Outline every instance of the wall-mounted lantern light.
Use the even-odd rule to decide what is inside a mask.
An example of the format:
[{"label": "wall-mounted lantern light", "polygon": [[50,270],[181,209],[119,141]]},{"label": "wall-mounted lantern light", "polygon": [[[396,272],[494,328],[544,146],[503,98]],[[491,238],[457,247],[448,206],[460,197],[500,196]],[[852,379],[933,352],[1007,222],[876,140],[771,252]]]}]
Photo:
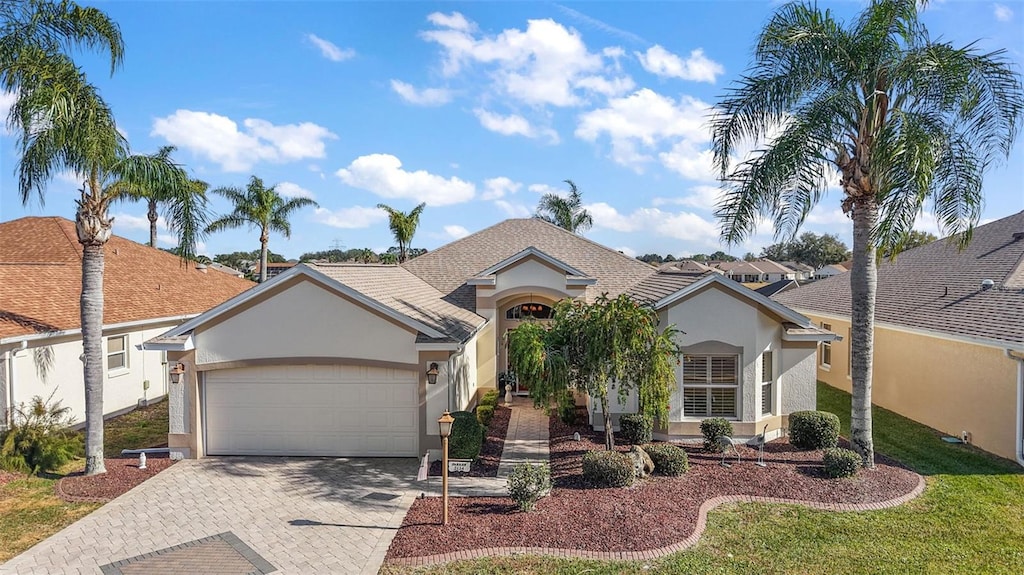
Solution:
[{"label": "wall-mounted lantern light", "polygon": [[181,382],[181,377],[185,372],[185,368],[184,364],[179,362],[169,371],[170,379],[171,383],[177,384]]},{"label": "wall-mounted lantern light", "polygon": [[432,362],[429,366],[429,368],[426,374],[428,384],[437,384],[437,377],[439,372],[439,368],[437,362]]}]

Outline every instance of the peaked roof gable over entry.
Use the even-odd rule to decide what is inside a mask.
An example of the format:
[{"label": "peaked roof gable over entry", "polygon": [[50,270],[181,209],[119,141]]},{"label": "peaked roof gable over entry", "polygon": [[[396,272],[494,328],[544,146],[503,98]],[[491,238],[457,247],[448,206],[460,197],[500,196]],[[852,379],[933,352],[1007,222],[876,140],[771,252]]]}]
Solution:
[{"label": "peaked roof gable over entry", "polygon": [[[947,241],[935,241],[899,254],[895,260],[881,263],[878,268],[876,321],[996,343],[1016,349],[1024,349],[1024,211],[975,228],[971,243],[962,252]],[[776,295],[774,299],[780,303],[812,313],[817,312],[848,318],[851,312],[850,274],[842,274]],[[983,280],[992,280],[992,287],[984,287]]]},{"label": "peaked roof gable over entry", "polygon": [[[80,329],[81,261],[82,248],[77,239],[74,222],[60,217],[26,217],[0,224],[0,339]],[[104,325],[110,325],[196,315],[256,285],[252,282],[219,272],[197,270],[194,263],[185,264],[178,256],[113,235],[106,245],[104,261]]]}]

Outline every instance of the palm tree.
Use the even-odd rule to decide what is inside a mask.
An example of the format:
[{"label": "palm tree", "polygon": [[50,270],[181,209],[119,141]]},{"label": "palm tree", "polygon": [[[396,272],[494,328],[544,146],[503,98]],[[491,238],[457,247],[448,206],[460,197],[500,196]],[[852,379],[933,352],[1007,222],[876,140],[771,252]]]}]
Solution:
[{"label": "palm tree", "polygon": [[389,227],[398,245],[399,250],[398,263],[404,263],[408,258],[408,250],[419,223],[420,216],[425,207],[426,203],[421,203],[408,213],[401,212],[384,204],[378,204],[377,207],[385,211],[389,217]]},{"label": "palm tree", "polygon": [[553,193],[546,193],[539,201],[535,217],[556,225],[573,233],[581,233],[591,228],[593,224],[593,220],[591,214],[583,208],[581,194],[572,180],[564,180],[570,187],[569,197],[563,197]]},{"label": "palm tree", "polygon": [[[118,27],[104,12],[91,8],[83,8],[70,1],[29,0],[24,2],[0,2],[0,87],[16,95],[7,123],[18,135],[20,158],[18,168],[19,193],[24,204],[34,196],[43,203],[47,184],[55,174],[67,170],[84,175],[84,181],[77,203],[75,232],[83,247],[80,310],[83,347],[86,425],[86,475],[105,473],[103,454],[103,395],[104,365],[102,347],[104,246],[111,234],[112,221],[106,209],[119,193],[111,184],[117,180],[136,187],[177,187],[187,184],[187,173],[163,157],[132,155],[126,141],[117,130],[111,109],[67,54],[80,46],[110,53],[112,72],[123,58],[123,42]],[[183,237],[180,245],[183,256],[194,256],[194,238]]]},{"label": "palm tree", "polygon": [[259,283],[266,281],[267,275],[267,248],[271,231],[280,233],[290,239],[291,226],[288,218],[297,209],[308,206],[318,206],[317,202],[309,198],[299,197],[286,199],[279,195],[274,186],[267,188],[259,177],[253,175],[244,191],[236,187],[223,187],[212,190],[213,193],[223,196],[233,204],[233,211],[229,214],[221,217],[210,224],[206,229],[208,234],[245,225],[258,228],[260,232],[260,266]]},{"label": "palm tree", "polygon": [[[147,201],[147,216],[150,226],[149,247],[157,247],[157,224],[159,220],[159,206],[164,206],[166,224],[171,231],[180,231],[182,235],[192,238],[199,236],[207,224],[206,200],[205,193],[210,185],[200,180],[191,180],[186,187],[144,187],[134,186],[129,182],[116,182],[111,186],[117,189],[118,197],[132,201]],[[176,149],[172,146],[164,146],[154,155],[165,161],[170,161],[170,156]],[[183,230],[177,228],[183,225]]]},{"label": "palm tree", "polygon": [[[1009,154],[1024,108],[1021,81],[1002,50],[984,53],[972,44],[962,48],[931,40],[919,19],[917,0],[874,0],[853,22],[841,23],[812,4],[791,3],[779,9],[759,36],[753,65],[719,105],[712,123],[714,156],[726,193],[717,210],[724,240],[734,244],[753,233],[760,217],[773,217],[777,234],[793,237],[838,170],[844,212],[853,219],[853,267],[850,275],[852,304],[852,443],[866,466],[873,466],[871,397],[877,253],[898,253],[923,205],[929,201],[942,228],[965,246],[982,209],[982,176],[987,167]],[[768,142],[762,151],[734,167],[732,158],[740,142]]]}]

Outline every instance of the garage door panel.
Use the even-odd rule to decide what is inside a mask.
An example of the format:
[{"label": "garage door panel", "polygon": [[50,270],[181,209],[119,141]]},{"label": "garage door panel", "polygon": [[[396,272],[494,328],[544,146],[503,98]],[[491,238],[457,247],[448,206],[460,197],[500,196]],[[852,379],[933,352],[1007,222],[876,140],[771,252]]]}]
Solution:
[{"label": "garage door panel", "polygon": [[207,452],[211,455],[313,455],[336,456],[416,456],[418,452],[418,374],[411,372],[378,368],[340,366],[280,366],[207,372],[205,383],[205,417]]}]

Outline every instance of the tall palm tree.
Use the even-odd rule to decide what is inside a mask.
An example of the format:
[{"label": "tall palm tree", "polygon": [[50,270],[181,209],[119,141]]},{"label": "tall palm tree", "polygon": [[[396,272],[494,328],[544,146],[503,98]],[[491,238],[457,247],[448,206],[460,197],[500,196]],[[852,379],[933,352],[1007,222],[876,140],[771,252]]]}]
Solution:
[{"label": "tall palm tree", "polygon": [[420,216],[426,205],[425,203],[421,203],[408,213],[405,213],[381,203],[376,206],[385,211],[389,217],[389,227],[398,245],[399,250],[398,263],[404,263],[408,258],[408,250],[419,223]]},{"label": "tall palm tree", "polygon": [[[131,201],[145,201],[148,207],[147,214],[150,236],[149,243],[150,247],[157,247],[157,236],[159,216],[159,208],[163,205],[166,225],[173,232],[178,232],[190,238],[195,238],[202,234],[208,222],[205,193],[210,185],[200,180],[191,180],[188,186],[180,187],[142,187],[133,185],[129,182],[115,182],[110,186],[116,190],[119,198]],[[172,146],[164,146],[154,156],[170,162],[170,155],[177,149]],[[194,239],[189,242],[195,243]]]},{"label": "tall palm tree", "polygon": [[260,229],[260,283],[267,280],[267,248],[271,231],[280,233],[290,239],[291,226],[288,219],[295,210],[308,206],[318,206],[317,202],[309,198],[299,197],[286,199],[279,195],[274,186],[265,187],[262,179],[253,175],[244,191],[236,187],[221,187],[211,191],[222,196],[233,204],[233,211],[209,224],[206,231],[212,233],[245,225]]},{"label": "tall palm tree", "polygon": [[[91,8],[83,8],[70,1],[27,0],[22,2],[0,1],[0,87],[16,95],[7,123],[18,136],[20,159],[17,167],[19,191],[23,204],[36,197],[43,203],[47,184],[55,174],[67,170],[84,175],[76,212],[76,233],[83,248],[80,311],[83,344],[86,426],[86,475],[105,473],[103,454],[103,395],[104,365],[102,347],[104,246],[111,234],[112,221],[106,209],[119,193],[110,185],[117,180],[141,187],[174,187],[187,185],[187,173],[164,157],[132,155],[126,141],[117,130],[112,111],[67,53],[79,48],[89,48],[110,54],[112,72],[123,58],[123,42],[118,27],[104,12]],[[182,238],[181,249],[184,256],[194,255],[194,238]]]},{"label": "tall palm tree", "polygon": [[[855,20],[843,24],[811,4],[791,3],[779,9],[759,36],[753,65],[719,105],[712,123],[714,157],[727,191],[718,207],[723,239],[733,244],[753,233],[760,217],[773,217],[777,234],[793,237],[838,171],[843,210],[853,221],[853,267],[850,275],[852,302],[852,443],[867,466],[873,466],[871,399],[877,253],[897,253],[927,201],[944,231],[966,245],[982,209],[982,179],[985,168],[1008,155],[1020,124],[1024,102],[1020,78],[1001,50],[985,53],[972,44],[962,48],[931,40],[919,18],[917,0],[873,0]],[[761,153],[735,166],[732,157],[740,143],[769,141]]]},{"label": "tall palm tree", "polygon": [[581,193],[573,181],[568,179],[563,181],[571,187],[568,197],[563,197],[553,193],[546,193],[539,201],[535,217],[549,222],[574,233],[581,233],[591,228],[594,223],[591,214],[582,207],[582,200]]}]

